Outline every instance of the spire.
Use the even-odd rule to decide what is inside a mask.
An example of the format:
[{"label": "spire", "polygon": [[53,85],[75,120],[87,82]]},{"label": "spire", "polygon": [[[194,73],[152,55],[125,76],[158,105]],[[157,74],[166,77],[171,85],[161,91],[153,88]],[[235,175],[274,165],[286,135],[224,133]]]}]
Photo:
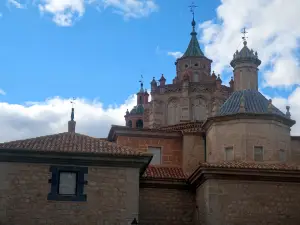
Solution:
[{"label": "spire", "polygon": [[75,98],[73,98],[73,100],[71,102],[72,106],[71,113],[71,119],[68,123],[68,132],[75,132],[76,122],[74,119],[74,110]]},{"label": "spire", "polygon": [[191,39],[187,49],[182,57],[195,57],[204,56],[204,55],[200,47],[199,43],[197,39],[197,33],[195,30],[196,23],[194,19],[194,8],[198,7],[196,6],[193,2],[191,6],[189,6],[193,17],[191,25],[192,25],[192,32],[190,33],[191,35]]}]

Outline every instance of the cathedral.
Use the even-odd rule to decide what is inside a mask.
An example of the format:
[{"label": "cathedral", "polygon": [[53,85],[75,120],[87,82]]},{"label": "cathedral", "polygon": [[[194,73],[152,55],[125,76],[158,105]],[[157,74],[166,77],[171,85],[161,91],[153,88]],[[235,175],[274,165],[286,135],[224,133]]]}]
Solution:
[{"label": "cathedral", "polygon": [[261,63],[258,53],[249,48],[245,36],[243,40],[243,48],[234,52],[230,64],[234,72],[228,86],[222,84],[221,76],[216,74],[211,68],[212,60],[206,57],[200,47],[195,29],[196,24],[193,18],[192,23],[191,39],[184,54],[175,61],[176,72],[173,80],[168,83],[164,75],[152,80],[150,93],[145,90],[142,83],[137,95],[137,105],[125,113],[124,126],[113,125],[105,138],[90,137],[76,132],[75,112],[72,110],[67,132],[27,139],[0,143],[0,224],[19,225],[207,225],[299,225],[300,191],[300,137],[290,135],[291,127],[296,123],[292,118],[288,105],[283,113],[258,91],[258,69]]}]

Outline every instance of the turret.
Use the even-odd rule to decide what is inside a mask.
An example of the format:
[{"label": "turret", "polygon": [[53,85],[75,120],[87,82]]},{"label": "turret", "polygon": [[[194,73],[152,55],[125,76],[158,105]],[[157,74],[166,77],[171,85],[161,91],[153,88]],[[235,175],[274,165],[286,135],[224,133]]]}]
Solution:
[{"label": "turret", "polygon": [[257,52],[254,53],[254,51],[249,49],[247,45],[246,37],[245,36],[246,32],[244,28],[244,32],[243,43],[244,46],[240,51],[236,51],[233,56],[233,59],[230,64],[233,68],[234,78],[234,91],[245,90],[249,89],[252,90],[258,90],[258,67],[261,63],[261,62],[258,58]]}]

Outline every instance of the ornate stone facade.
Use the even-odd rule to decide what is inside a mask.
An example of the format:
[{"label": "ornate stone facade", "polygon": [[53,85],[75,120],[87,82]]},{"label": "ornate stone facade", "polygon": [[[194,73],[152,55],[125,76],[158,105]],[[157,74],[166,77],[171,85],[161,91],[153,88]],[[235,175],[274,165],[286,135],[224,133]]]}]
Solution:
[{"label": "ornate stone facade", "polygon": [[[163,74],[157,82],[154,77],[151,83],[151,95],[152,99],[142,117],[148,121],[144,123],[144,128],[156,128],[168,125],[172,125],[184,122],[193,121],[204,121],[205,119],[213,114],[214,107],[219,108],[225,101],[233,90],[233,82],[231,87],[223,86],[220,76],[217,77],[215,73],[211,73],[211,66],[212,60],[205,57],[201,50],[196,36],[197,34],[194,29],[195,23],[193,20],[193,30],[191,33],[191,40],[185,53],[182,57],[177,59],[175,63],[176,67],[176,75],[171,84],[167,84]],[[128,119],[126,119],[126,124],[128,123]]]}]

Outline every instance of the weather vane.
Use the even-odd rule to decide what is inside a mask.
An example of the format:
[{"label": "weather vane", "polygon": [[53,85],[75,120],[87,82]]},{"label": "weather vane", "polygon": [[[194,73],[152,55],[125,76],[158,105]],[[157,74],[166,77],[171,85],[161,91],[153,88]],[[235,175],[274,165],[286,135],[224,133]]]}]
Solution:
[{"label": "weather vane", "polygon": [[246,28],[245,26],[242,30],[242,32],[240,32],[244,35],[243,36],[242,38],[245,42],[247,37],[246,36],[246,35],[248,32],[247,33]]},{"label": "weather vane", "polygon": [[72,103],[72,108],[74,108],[74,106],[76,98],[74,96],[71,102],[70,100],[71,105]]},{"label": "weather vane", "polygon": [[189,7],[191,12],[193,16],[194,19],[194,9],[197,7],[194,3],[193,1],[192,3]]}]

